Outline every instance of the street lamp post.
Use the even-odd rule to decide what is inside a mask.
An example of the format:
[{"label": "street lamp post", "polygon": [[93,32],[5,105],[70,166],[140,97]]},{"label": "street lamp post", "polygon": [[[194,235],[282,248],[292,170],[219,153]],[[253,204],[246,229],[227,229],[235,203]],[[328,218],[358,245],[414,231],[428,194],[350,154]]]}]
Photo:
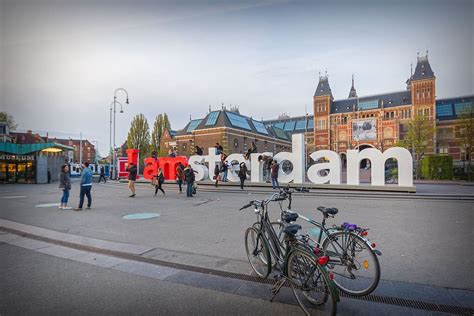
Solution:
[{"label": "street lamp post", "polygon": [[[116,121],[116,115],[115,117],[116,111],[116,104],[118,103],[117,98],[117,92],[121,91],[125,93],[126,95],[126,104],[129,104],[129,100],[128,93],[124,88],[117,88],[114,92],[114,100],[113,102],[114,106],[113,110],[114,114],[113,121],[113,174],[113,179],[116,180],[118,174],[117,174],[116,153],[116,149],[115,151],[116,145],[115,139]],[[121,106],[121,110],[120,113],[123,113],[123,109]]]},{"label": "street lamp post", "polygon": [[113,177],[112,171],[114,152],[115,152],[115,148],[113,148],[112,135],[112,125],[113,121],[112,118],[112,114],[115,110],[114,111],[115,104],[116,104],[120,105],[121,111],[119,112],[123,113],[123,108],[122,104],[118,101],[112,101],[110,105],[110,114],[109,139],[109,178],[112,179]]}]

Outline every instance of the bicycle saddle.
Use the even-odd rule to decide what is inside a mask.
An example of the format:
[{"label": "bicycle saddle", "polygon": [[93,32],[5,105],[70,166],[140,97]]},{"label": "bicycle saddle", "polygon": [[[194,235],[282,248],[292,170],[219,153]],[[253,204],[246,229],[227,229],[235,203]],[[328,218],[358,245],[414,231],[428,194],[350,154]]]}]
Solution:
[{"label": "bicycle saddle", "polygon": [[283,230],[284,233],[291,236],[296,234],[301,227],[301,226],[297,224],[294,224],[286,226]]},{"label": "bicycle saddle", "polygon": [[328,215],[334,215],[338,213],[338,209],[336,208],[327,208],[325,207],[321,206],[316,209],[322,212],[325,217],[328,217]]},{"label": "bicycle saddle", "polygon": [[281,217],[281,218],[284,222],[289,223],[294,221],[298,218],[298,214],[296,213],[289,213],[285,212]]}]

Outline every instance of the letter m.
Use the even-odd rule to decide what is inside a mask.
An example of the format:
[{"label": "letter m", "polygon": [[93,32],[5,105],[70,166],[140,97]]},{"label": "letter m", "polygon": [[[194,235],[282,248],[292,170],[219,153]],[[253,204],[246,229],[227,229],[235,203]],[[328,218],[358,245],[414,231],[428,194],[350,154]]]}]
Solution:
[{"label": "letter m", "polygon": [[407,149],[399,147],[394,147],[387,150],[383,153],[377,149],[369,148],[363,150],[359,152],[358,150],[348,150],[347,155],[347,184],[352,185],[359,185],[360,163],[362,160],[367,159],[371,161],[371,185],[385,186],[385,163],[388,159],[392,158],[397,160],[398,170],[398,186],[413,186],[413,163],[411,154]]}]

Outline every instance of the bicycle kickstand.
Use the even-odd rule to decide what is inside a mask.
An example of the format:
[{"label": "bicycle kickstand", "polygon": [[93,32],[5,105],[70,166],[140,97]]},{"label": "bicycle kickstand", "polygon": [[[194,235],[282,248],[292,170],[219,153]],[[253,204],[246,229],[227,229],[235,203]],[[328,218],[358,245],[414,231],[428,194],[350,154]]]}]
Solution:
[{"label": "bicycle kickstand", "polygon": [[277,277],[276,275],[277,281],[271,290],[272,296],[270,300],[270,302],[272,302],[274,298],[279,292],[282,287],[285,283],[286,282],[286,278],[284,276],[280,275],[278,275]]}]

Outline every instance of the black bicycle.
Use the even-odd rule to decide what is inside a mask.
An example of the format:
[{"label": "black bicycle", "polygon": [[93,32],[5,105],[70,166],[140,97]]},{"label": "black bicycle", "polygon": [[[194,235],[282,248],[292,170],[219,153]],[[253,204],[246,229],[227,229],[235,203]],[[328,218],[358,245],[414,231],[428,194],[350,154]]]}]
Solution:
[{"label": "black bicycle", "polygon": [[[297,236],[297,232],[301,229],[300,225],[289,224],[299,216],[295,214],[282,214],[280,223],[271,223],[268,216],[268,204],[272,201],[284,200],[277,192],[268,199],[260,201],[255,200],[244,206],[240,210],[254,206],[254,211],[259,220],[245,231],[245,244],[247,256],[250,264],[255,273],[262,278],[268,277],[274,266],[281,272],[275,276],[277,280],[273,288],[271,301],[285,284],[290,286],[298,303],[305,313],[309,315],[313,313],[331,315],[335,315],[339,298],[338,292],[325,266],[330,258],[323,256],[316,256],[308,243],[308,236]],[[273,227],[277,224],[284,236],[280,241]]]},{"label": "black bicycle", "polygon": [[[369,294],[374,291],[378,284],[380,279],[380,265],[378,259],[382,254],[379,250],[375,249],[376,245],[368,240],[368,228],[363,228],[351,223],[344,223],[339,226],[334,225],[330,229],[326,228],[326,220],[331,217],[333,219],[338,212],[337,208],[318,207],[317,210],[322,213],[323,219],[321,223],[315,221],[295,212],[291,208],[293,191],[285,187],[280,193],[280,202],[284,198],[289,201],[287,209],[285,211],[280,203],[282,214],[297,214],[299,218],[317,227],[317,239],[309,238],[309,243],[314,246],[317,251],[324,255],[329,257],[329,261],[326,267],[329,271],[334,273],[334,282],[339,289],[349,294],[357,296],[364,296]],[[280,240],[284,237],[281,228],[278,234]]]}]

